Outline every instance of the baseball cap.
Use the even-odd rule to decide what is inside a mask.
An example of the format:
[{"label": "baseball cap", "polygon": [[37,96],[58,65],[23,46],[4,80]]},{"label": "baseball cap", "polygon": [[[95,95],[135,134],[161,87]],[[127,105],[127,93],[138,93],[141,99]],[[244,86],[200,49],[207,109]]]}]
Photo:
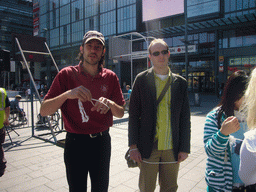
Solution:
[{"label": "baseball cap", "polygon": [[22,98],[21,95],[16,95],[15,98]]},{"label": "baseball cap", "polygon": [[89,31],[84,35],[83,39],[83,43],[85,44],[91,40],[94,39],[99,40],[103,45],[104,47],[105,45],[105,40],[103,34],[97,31]]}]

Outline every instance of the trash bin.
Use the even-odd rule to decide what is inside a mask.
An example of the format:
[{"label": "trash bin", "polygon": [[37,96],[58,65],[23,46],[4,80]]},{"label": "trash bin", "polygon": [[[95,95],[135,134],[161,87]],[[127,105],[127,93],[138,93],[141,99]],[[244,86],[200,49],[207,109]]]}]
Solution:
[{"label": "trash bin", "polygon": [[195,93],[194,97],[195,95],[194,100],[194,105],[196,106],[200,106],[201,101],[200,100],[200,94],[199,93]]}]

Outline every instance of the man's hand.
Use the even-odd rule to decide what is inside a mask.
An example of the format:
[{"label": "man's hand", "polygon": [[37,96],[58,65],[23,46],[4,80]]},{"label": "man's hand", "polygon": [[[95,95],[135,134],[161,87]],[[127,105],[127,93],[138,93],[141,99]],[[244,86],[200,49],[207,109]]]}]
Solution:
[{"label": "man's hand", "polygon": [[78,99],[82,102],[91,101],[92,96],[90,90],[89,90],[83,86],[82,85],[80,86],[75,88],[71,90],[67,91],[67,98],[70,99]]},{"label": "man's hand", "polygon": [[96,102],[94,106],[91,110],[93,111],[97,110],[96,111],[101,113],[99,114],[106,114],[109,110],[111,105],[113,105],[113,101],[110,100],[106,98],[102,97],[101,98],[100,96],[99,101]]},{"label": "man's hand", "polygon": [[130,147],[130,152],[129,150],[130,156],[130,158],[138,163],[141,163],[142,162],[142,158],[140,153],[137,147],[136,148],[132,147]]},{"label": "man's hand", "polygon": [[237,118],[233,116],[231,116],[226,119],[225,120],[222,124],[220,131],[223,134],[227,136],[230,134],[231,134],[239,130],[240,129],[240,125],[239,122]]},{"label": "man's hand", "polygon": [[7,117],[4,122],[4,125],[7,126],[10,124],[9,121],[9,119]]},{"label": "man's hand", "polygon": [[176,163],[181,163],[183,161],[188,157],[188,153],[184,152],[179,152],[178,157],[178,162]]}]

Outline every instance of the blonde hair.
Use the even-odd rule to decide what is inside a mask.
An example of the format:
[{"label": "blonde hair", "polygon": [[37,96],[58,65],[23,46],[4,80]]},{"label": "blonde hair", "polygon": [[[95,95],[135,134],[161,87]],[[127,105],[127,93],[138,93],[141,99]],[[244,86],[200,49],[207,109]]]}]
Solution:
[{"label": "blonde hair", "polygon": [[244,96],[244,100],[243,104],[241,108],[242,113],[246,115],[247,117],[247,124],[249,129],[253,129],[256,128],[256,69],[255,67],[251,73],[250,77],[250,81],[249,82]]},{"label": "blonde hair", "polygon": [[159,43],[167,47],[166,48],[168,51],[169,49],[167,43],[162,39],[156,39],[152,40],[148,48],[149,54],[151,54],[151,47],[155,44]]}]

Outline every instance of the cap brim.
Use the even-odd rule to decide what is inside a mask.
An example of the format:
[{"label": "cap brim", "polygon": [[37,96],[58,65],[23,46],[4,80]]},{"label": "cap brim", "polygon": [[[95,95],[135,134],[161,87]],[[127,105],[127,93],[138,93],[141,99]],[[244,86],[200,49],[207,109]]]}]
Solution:
[{"label": "cap brim", "polygon": [[97,37],[91,37],[89,38],[85,41],[85,44],[89,42],[91,40],[96,39],[94,40],[99,40],[102,44],[104,47],[105,45],[104,41],[101,41],[103,40]]}]

